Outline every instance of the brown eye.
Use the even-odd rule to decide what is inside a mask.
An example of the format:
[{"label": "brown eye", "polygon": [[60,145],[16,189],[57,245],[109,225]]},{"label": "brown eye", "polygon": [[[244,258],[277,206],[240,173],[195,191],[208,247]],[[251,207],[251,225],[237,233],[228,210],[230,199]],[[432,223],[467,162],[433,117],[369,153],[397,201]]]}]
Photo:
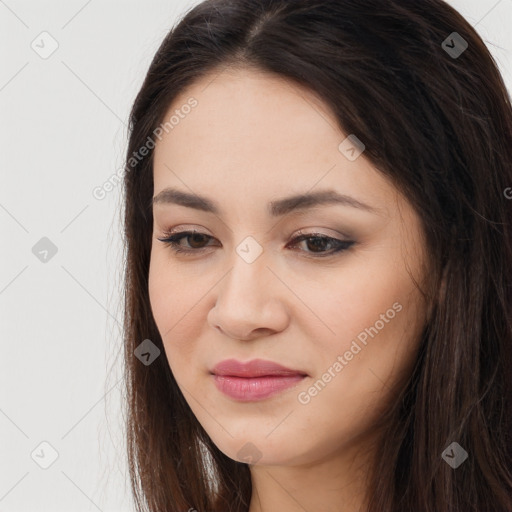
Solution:
[{"label": "brown eye", "polygon": [[341,240],[318,233],[311,233],[307,234],[303,234],[295,238],[292,245],[295,246],[302,242],[306,241],[306,248],[310,250],[304,251],[317,254],[321,257],[332,255],[347,249],[355,243],[354,241],[347,241]]},{"label": "brown eye", "polygon": [[183,237],[184,239],[189,238],[191,247],[195,249],[199,249],[202,248],[201,244],[206,242],[209,237],[206,235],[198,233],[192,233],[194,234],[186,235]]},{"label": "brown eye", "polygon": [[[301,251],[307,254],[316,255],[315,257],[327,257],[348,249],[356,242],[352,241],[346,241],[324,235],[320,233],[310,233],[308,234],[302,234],[293,239],[290,245],[294,247],[303,242],[306,242],[306,249]],[[194,231],[185,231],[180,233],[171,234],[165,238],[159,240],[167,245],[169,245],[174,252],[186,255],[191,255],[199,253],[208,247],[208,241],[216,239],[206,234]],[[180,243],[182,239],[188,240],[188,245],[184,245]]]},{"label": "brown eye", "polygon": [[[169,245],[174,252],[190,254],[199,252],[208,246],[204,244],[210,239],[214,240],[211,236],[194,231],[185,231],[183,232],[170,235],[166,238],[158,239],[167,245]],[[188,246],[180,244],[181,239],[189,239],[189,244]]]}]

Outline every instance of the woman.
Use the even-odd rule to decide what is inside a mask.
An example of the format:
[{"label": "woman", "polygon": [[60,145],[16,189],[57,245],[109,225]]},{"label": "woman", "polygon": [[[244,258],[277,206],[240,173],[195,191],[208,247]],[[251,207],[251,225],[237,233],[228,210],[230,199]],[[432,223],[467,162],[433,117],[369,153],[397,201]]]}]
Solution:
[{"label": "woman", "polygon": [[364,0],[207,0],[191,10],[162,42],[132,108],[125,180],[126,290],[126,352],[128,451],[132,486],[139,510],[162,511],[429,511],[512,511],[512,324],[511,263],[512,112],[508,93],[493,59],[478,34],[454,9],[440,0],[413,2]]}]

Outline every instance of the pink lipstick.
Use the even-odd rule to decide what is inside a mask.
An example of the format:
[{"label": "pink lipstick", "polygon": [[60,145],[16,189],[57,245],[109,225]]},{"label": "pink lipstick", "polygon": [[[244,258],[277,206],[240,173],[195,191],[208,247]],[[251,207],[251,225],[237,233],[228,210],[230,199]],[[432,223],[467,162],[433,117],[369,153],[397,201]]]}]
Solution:
[{"label": "pink lipstick", "polygon": [[254,401],[261,400],[277,394],[295,385],[304,379],[307,375],[304,371],[287,368],[271,361],[257,359],[244,363],[233,359],[229,359],[217,364],[211,372],[214,378],[214,382],[219,390],[231,398],[241,401]]}]

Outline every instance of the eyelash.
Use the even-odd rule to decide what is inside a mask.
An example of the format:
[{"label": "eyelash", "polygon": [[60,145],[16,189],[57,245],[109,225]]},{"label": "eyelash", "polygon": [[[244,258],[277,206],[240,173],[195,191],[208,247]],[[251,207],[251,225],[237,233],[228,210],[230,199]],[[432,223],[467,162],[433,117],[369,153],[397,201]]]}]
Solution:
[{"label": "eyelash", "polygon": [[[321,239],[333,243],[338,246],[329,252],[325,251],[323,253],[308,253],[314,255],[315,258],[324,258],[344,251],[350,248],[355,242],[341,240],[318,233],[301,233],[292,240],[294,246],[305,240],[312,239]],[[203,252],[208,246],[197,249],[186,249],[179,245],[181,239],[186,238],[192,235],[201,235],[210,239],[214,238],[198,231],[184,231],[175,234],[165,233],[163,234],[168,238],[158,238],[159,241],[163,242],[166,246],[170,246],[171,250],[176,253],[182,254],[186,256],[191,256],[195,254]]]}]

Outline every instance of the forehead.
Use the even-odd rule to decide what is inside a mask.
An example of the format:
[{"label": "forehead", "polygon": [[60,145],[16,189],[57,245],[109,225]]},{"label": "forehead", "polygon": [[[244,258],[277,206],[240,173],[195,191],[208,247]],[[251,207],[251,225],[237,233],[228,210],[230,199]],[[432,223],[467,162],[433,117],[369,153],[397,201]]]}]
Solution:
[{"label": "forehead", "polygon": [[[222,186],[242,196],[262,194],[266,197],[294,189],[301,192],[309,190],[317,183],[322,186],[336,186],[341,193],[350,192],[379,200],[378,196],[390,192],[389,186],[363,155],[351,162],[340,153],[339,145],[348,136],[341,131],[334,115],[315,93],[279,76],[252,70],[227,70],[210,73],[185,90],[173,101],[164,118],[164,122],[172,116],[179,115],[179,122],[156,143],[154,162],[155,193],[169,185],[189,186],[191,190],[219,192]],[[197,103],[193,109],[182,109],[192,97]]]},{"label": "forehead", "polygon": [[[197,100],[197,105],[166,135],[164,144],[172,147],[175,155],[190,148],[191,142],[206,148],[217,155],[228,154],[232,157],[239,155],[245,156],[257,146],[262,157],[272,151],[275,158],[292,154],[310,153],[312,148],[336,150],[341,133],[336,133],[336,120],[325,106],[310,91],[279,77],[250,70],[228,70],[207,75],[180,94],[168,109],[165,119],[168,119],[192,97]],[[302,144],[299,148],[296,143],[300,140]],[[322,141],[322,148],[317,146]]]}]

